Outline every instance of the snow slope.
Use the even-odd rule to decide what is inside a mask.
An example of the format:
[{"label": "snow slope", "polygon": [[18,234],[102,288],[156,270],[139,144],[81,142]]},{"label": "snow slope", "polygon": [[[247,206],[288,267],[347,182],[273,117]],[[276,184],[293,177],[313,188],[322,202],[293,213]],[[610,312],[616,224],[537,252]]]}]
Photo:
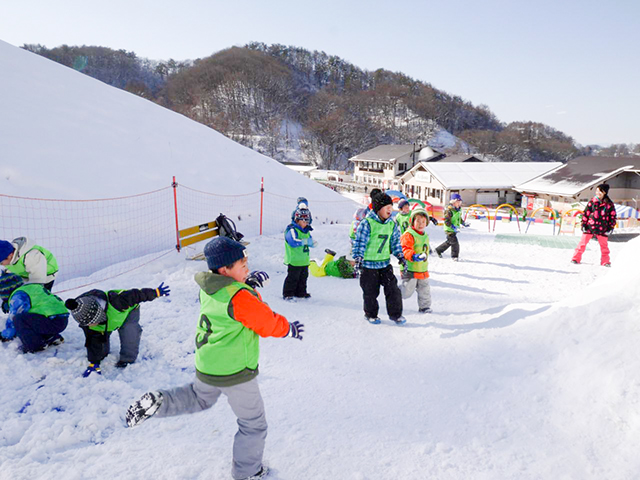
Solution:
[{"label": "snow slope", "polygon": [[62,199],[94,199],[136,194],[169,186],[175,174],[179,183],[197,189],[220,194],[236,194],[259,191],[261,177],[265,178],[265,190],[274,193],[286,193],[294,198],[301,195],[318,200],[337,200],[339,196],[328,189],[301,176],[275,161],[228,139],[217,132],[185,117],[127,92],[112,87],[52,61],[0,41],[0,192],[7,195]]},{"label": "snow slope", "polygon": [[[374,326],[363,321],[361,293],[357,280],[310,277],[311,300],[287,303],[280,298],[285,273],[281,235],[250,238],[250,267],[268,270],[273,281],[261,292],[273,309],[306,325],[305,340],[262,339],[259,379],[270,425],[265,456],[275,479],[382,479],[417,478],[452,479],[634,479],[640,469],[636,448],[640,437],[640,358],[638,354],[640,275],[639,241],[611,244],[613,268],[599,267],[597,245],[589,245],[582,265],[570,265],[570,250],[494,242],[484,223],[472,221],[472,227],[461,232],[461,262],[430,258],[433,315],[418,315],[416,297],[405,300],[406,326],[393,326],[381,309],[382,325]],[[127,406],[146,391],[189,383],[194,374],[193,336],[198,314],[197,289],[192,275],[206,266],[201,262],[187,262],[177,252],[127,276],[105,283],[101,288],[156,286],[163,280],[171,286],[171,296],[142,306],[143,337],[139,361],[123,371],[116,370],[118,339],[112,336],[112,354],[103,364],[103,377],[80,378],[86,364],[81,330],[72,323],[64,334],[68,342],[56,349],[33,355],[18,355],[15,342],[0,346],[0,479],[139,479],[230,479],[231,444],[236,428],[234,417],[224,398],[208,412],[164,419],[151,419],[137,429],[126,429],[123,417]],[[348,248],[347,225],[320,225],[314,233],[319,245],[312,256],[320,257],[327,246],[345,254]],[[428,227],[434,245],[445,239],[441,229]]]}]

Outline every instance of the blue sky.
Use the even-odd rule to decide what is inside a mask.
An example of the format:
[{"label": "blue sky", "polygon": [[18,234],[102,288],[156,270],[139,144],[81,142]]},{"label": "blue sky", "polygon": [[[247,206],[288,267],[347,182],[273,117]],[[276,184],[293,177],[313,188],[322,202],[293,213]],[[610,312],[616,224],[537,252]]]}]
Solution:
[{"label": "blue sky", "polygon": [[399,71],[477,104],[485,104],[503,121],[529,120],[545,123],[569,135],[581,144],[640,143],[640,64],[637,53],[640,49],[640,1],[612,0],[608,2],[585,0],[549,1],[463,0],[433,1],[397,0],[392,2],[351,0],[314,2],[283,0],[208,1],[202,0],[112,0],[105,2],[81,0],[4,0],[0,22],[0,39],[12,44],[38,43],[51,47],[62,45],[96,45],[133,51],[140,56],[155,59],[193,59],[207,56],[225,48],[254,41],[293,45],[338,56],[368,71],[380,68]]}]

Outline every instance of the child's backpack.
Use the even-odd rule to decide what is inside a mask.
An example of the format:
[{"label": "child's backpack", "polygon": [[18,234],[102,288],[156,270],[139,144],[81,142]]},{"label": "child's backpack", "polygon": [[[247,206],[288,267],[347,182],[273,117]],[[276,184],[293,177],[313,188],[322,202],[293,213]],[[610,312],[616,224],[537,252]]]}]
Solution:
[{"label": "child's backpack", "polygon": [[232,220],[225,216],[225,215],[221,213],[215,220],[218,227],[218,235],[228,237],[236,241],[240,242],[244,235],[237,231],[235,224]]}]

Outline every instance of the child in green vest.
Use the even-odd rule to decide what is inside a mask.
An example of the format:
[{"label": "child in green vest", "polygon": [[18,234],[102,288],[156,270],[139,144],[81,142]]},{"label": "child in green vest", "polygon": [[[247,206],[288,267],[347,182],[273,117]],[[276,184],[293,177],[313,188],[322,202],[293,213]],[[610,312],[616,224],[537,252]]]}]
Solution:
[{"label": "child in green vest", "polygon": [[58,269],[58,265],[57,261],[50,251],[40,246],[35,244],[25,237],[19,237],[10,242],[0,239],[0,264],[5,266],[6,270],[23,278],[25,283],[36,283],[43,284],[46,289],[51,291]]},{"label": "child in green vest", "polygon": [[402,275],[402,279],[401,290],[403,299],[409,298],[417,290],[419,313],[431,313],[431,296],[430,292],[428,266],[429,237],[426,233],[426,228],[428,221],[428,216],[426,211],[421,208],[416,208],[411,213],[411,223],[407,230],[401,237],[401,244],[404,257],[407,261],[407,266]]},{"label": "child in green vest", "polygon": [[329,249],[324,250],[326,254],[322,263],[319,266],[316,260],[310,260],[309,270],[312,275],[316,277],[331,276],[341,278],[355,278],[356,276],[354,265],[355,265],[355,261],[346,259],[344,255],[338,258],[338,260],[334,260],[336,254],[337,253]]},{"label": "child in green vest", "polygon": [[89,365],[83,374],[85,378],[94,372],[101,375],[100,362],[110,353],[110,336],[113,331],[118,330],[120,342],[120,357],[115,366],[119,368],[124,368],[135,361],[138,355],[142,329],[139,323],[140,319],[139,303],[151,301],[162,296],[169,296],[170,290],[163,282],[157,289],[150,288],[123,290],[111,290],[106,292],[96,289],[86,292],[75,298],[68,299],[65,304],[84,332]]},{"label": "child in green vest", "polygon": [[195,359],[196,377],[193,382],[181,387],[144,394],[141,399],[130,406],[126,414],[127,424],[131,427],[138,425],[151,416],[165,417],[198,412],[211,408],[223,393],[237,418],[238,431],[234,439],[232,473],[234,479],[257,479],[266,476],[268,469],[262,463],[267,427],[263,402],[257,380],[259,356],[259,337],[290,337],[302,340],[303,325],[298,322],[289,323],[283,316],[272,311],[254,288],[263,286],[268,277],[263,271],[249,274],[245,249],[240,243],[225,237],[216,237],[205,246],[204,253],[209,271],[197,273],[194,279],[200,288],[200,312],[195,335],[196,351]]},{"label": "child in green vest", "polygon": [[31,353],[41,351],[49,346],[62,344],[64,340],[60,334],[67,326],[69,313],[61,299],[38,283],[25,284],[20,276],[6,271],[0,278],[0,299],[8,305],[8,318],[4,329],[0,334],[2,341],[10,341],[17,337],[22,341],[21,350],[25,353]]},{"label": "child in green vest", "polygon": [[356,263],[356,269],[359,274],[363,297],[365,319],[372,324],[380,324],[382,320],[378,318],[379,306],[377,298],[380,292],[380,286],[384,289],[387,311],[390,320],[399,325],[406,323],[406,319],[402,315],[403,306],[401,293],[390,260],[392,254],[397,258],[401,266],[406,264],[400,243],[400,235],[398,227],[391,217],[393,207],[391,198],[382,192],[372,197],[372,209],[358,227],[353,249],[353,257]]},{"label": "child in green vest", "polygon": [[395,215],[395,220],[399,228],[401,234],[403,234],[407,229],[409,227],[411,214],[410,205],[408,201],[404,199],[401,199],[398,204],[399,212]]},{"label": "child in green vest", "polygon": [[284,234],[285,238],[285,253],[284,262],[288,267],[288,272],[283,285],[283,298],[286,300],[292,300],[295,298],[308,298],[311,296],[307,291],[307,282],[309,271],[310,258],[309,249],[318,245],[311,236],[310,213],[308,209],[297,209],[294,215],[294,220],[286,229]]},{"label": "child in green vest", "polygon": [[469,225],[462,220],[462,214],[461,210],[462,200],[461,196],[457,193],[453,193],[451,196],[450,203],[444,213],[444,229],[446,236],[446,240],[435,249],[437,255],[441,258],[443,253],[451,246],[451,256],[453,261],[458,261],[460,248],[457,234],[462,226],[469,227]]}]

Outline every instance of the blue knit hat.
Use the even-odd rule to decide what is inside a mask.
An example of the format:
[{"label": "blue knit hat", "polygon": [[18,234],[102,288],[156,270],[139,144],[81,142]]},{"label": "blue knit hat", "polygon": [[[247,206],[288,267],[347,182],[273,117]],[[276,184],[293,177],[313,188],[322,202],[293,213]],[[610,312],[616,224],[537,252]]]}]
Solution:
[{"label": "blue knit hat", "polygon": [[24,282],[21,276],[8,272],[4,272],[0,277],[0,299],[2,302],[7,301],[13,292],[18,288],[23,285]]},{"label": "blue knit hat", "polygon": [[455,193],[454,192],[451,196],[451,201],[461,201],[462,199],[460,195],[461,194]]},{"label": "blue knit hat", "polygon": [[5,260],[14,250],[14,249],[13,245],[9,242],[5,240],[0,240],[0,262]]},{"label": "blue knit hat", "polygon": [[227,237],[221,236],[217,236],[207,243],[204,249],[204,253],[209,270],[216,270],[221,267],[230,265],[246,256],[245,247],[238,242]]}]

